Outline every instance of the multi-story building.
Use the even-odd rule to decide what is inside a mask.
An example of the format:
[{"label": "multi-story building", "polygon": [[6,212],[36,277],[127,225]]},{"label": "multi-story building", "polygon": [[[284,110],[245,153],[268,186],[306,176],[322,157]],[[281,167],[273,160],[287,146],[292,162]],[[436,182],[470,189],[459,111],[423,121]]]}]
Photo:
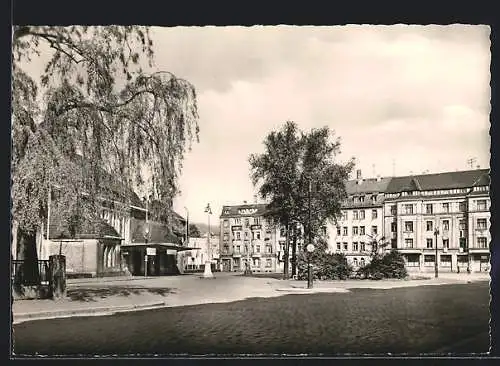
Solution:
[{"label": "multi-story building", "polygon": [[252,271],[259,272],[275,272],[280,270],[279,258],[279,248],[277,244],[277,231],[264,217],[266,210],[266,204],[246,204],[246,201],[243,205],[227,206],[223,206],[220,218],[220,254],[221,266],[223,271],[244,271],[248,262]]},{"label": "multi-story building", "polygon": [[[358,268],[370,259],[371,243],[385,244],[386,249],[396,249],[403,254],[409,271],[425,272],[434,270],[436,260],[441,271],[457,271],[461,270],[484,271],[489,270],[489,245],[490,240],[489,225],[490,209],[489,188],[489,177],[487,169],[385,178],[363,179],[359,170],[356,179],[346,183],[348,198],[343,205],[343,216],[330,231],[329,246],[332,251],[346,254],[348,261]],[[436,258],[436,245],[439,250]]]},{"label": "multi-story building", "polygon": [[[391,244],[390,246],[399,250],[404,255],[409,271],[434,271],[436,260],[440,271],[457,271],[461,270],[486,271],[489,267],[489,248],[490,237],[489,228],[490,206],[488,169],[474,170],[410,176],[392,178],[385,195],[384,208],[385,233]],[[436,258],[436,244],[439,252]]]},{"label": "multi-story building", "polygon": [[358,170],[356,180],[346,181],[346,189],[348,197],[342,206],[342,216],[337,221],[337,225],[329,225],[328,235],[330,251],[345,254],[348,262],[355,268],[361,267],[369,261],[373,240],[381,241],[384,234],[384,220],[383,216],[384,194],[391,179],[379,177],[375,178],[363,179],[360,170]]}]

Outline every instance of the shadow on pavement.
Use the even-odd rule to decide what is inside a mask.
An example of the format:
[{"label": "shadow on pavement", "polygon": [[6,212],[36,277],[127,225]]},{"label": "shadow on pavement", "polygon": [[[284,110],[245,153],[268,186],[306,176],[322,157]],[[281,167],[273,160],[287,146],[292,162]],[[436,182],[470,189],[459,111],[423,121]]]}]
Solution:
[{"label": "shadow on pavement", "polygon": [[71,301],[92,302],[112,296],[122,296],[139,295],[147,293],[164,296],[168,294],[175,293],[174,289],[170,288],[157,288],[135,287],[111,286],[101,287],[83,288],[71,289],[67,291],[67,296]]}]

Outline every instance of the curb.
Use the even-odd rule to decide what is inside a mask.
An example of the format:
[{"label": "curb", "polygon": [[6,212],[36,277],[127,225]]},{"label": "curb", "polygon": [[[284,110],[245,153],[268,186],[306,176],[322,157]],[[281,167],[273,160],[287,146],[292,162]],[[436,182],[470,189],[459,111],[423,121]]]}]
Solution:
[{"label": "curb", "polygon": [[79,316],[77,317],[86,316],[109,315],[121,312],[145,310],[164,307],[166,302],[153,302],[155,303],[144,304],[124,305],[103,307],[99,307],[87,309],[61,310],[59,311],[48,311],[28,313],[13,314],[13,324],[34,320],[52,319]]},{"label": "curb", "polygon": [[349,289],[341,288],[314,288],[310,289],[304,288],[295,288],[291,287],[293,288],[278,288],[274,290],[282,292],[301,293],[305,293],[303,294],[312,293],[347,293],[351,291]]}]

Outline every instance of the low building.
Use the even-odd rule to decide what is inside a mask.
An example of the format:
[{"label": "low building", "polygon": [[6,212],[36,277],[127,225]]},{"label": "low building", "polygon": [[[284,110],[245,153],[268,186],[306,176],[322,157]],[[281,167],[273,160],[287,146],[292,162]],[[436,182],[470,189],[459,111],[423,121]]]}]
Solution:
[{"label": "low building", "polygon": [[212,233],[210,240],[210,253],[208,250],[208,243],[207,234],[199,238],[195,238],[193,237],[189,238],[189,242],[186,246],[185,251],[179,253],[179,267],[183,273],[195,272],[199,272],[204,270],[205,263],[209,260],[212,264],[212,270],[216,271],[220,270],[219,245],[219,237],[213,234]]}]

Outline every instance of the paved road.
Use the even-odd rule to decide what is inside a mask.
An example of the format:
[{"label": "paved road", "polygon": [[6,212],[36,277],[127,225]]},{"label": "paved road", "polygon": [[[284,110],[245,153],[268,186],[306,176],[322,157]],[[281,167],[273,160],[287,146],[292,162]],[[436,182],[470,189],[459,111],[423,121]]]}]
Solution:
[{"label": "paved road", "polygon": [[300,353],[317,354],[361,353],[365,354],[402,353],[412,354],[438,352],[482,353],[488,351],[489,289],[487,281],[478,283],[391,289],[387,290],[357,289],[349,293],[291,295],[275,298],[257,298],[229,303],[198,305],[119,314],[111,316],[45,320],[22,323],[14,326],[15,354],[75,355],[80,354],[206,354],[279,353],[296,354]]}]

